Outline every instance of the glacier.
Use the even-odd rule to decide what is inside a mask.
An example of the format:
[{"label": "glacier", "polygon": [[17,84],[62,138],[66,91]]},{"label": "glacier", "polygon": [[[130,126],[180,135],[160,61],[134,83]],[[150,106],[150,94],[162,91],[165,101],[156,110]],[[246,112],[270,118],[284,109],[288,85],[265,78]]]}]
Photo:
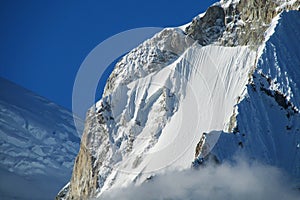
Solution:
[{"label": "glacier", "polygon": [[197,168],[205,162],[222,163],[232,161],[235,155],[242,154],[254,162],[260,162],[277,167],[294,179],[291,187],[299,188],[299,149],[299,72],[298,68],[299,64],[299,11],[288,11],[299,8],[299,2],[291,1],[284,3],[277,1],[266,1],[264,7],[262,2],[239,0],[241,1],[222,1],[209,7],[207,12],[198,16],[189,24],[176,28],[166,28],[125,55],[116,65],[106,84],[103,96],[87,113],[84,131],[70,182],[58,194],[57,199],[85,199],[93,197],[102,198],[105,193],[133,185],[142,185],[153,178],[169,172]]},{"label": "glacier", "polygon": [[[0,173],[0,199],[53,199],[56,194],[63,185],[66,184],[71,175],[75,157],[79,149],[80,136],[78,134],[73,121],[73,114],[69,111],[32,92],[12,83],[5,79],[0,78]],[[81,119],[77,118],[78,123],[83,129],[83,123]]]}]

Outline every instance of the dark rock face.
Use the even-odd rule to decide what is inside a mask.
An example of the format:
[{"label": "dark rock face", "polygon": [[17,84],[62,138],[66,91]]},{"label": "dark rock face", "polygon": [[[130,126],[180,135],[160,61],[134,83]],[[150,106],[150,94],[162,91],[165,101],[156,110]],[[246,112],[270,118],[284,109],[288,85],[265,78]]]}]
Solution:
[{"label": "dark rock face", "polygon": [[[229,46],[234,45],[248,45],[255,46],[259,45],[263,42],[264,38],[264,33],[269,26],[272,20],[281,10],[276,10],[277,5],[274,1],[270,0],[261,0],[263,1],[252,0],[248,1],[242,0],[235,6],[229,7],[226,12],[227,12],[229,18],[233,18],[234,21],[231,23],[233,24],[231,32],[234,32],[235,34],[231,35],[236,37],[235,41],[232,37],[225,38],[224,43],[228,42]],[[238,24],[238,20],[244,21],[244,24]]]},{"label": "dark rock face", "polygon": [[[104,124],[99,122],[99,116],[101,116],[106,123],[110,123],[111,119],[107,118],[107,114],[111,107],[106,102],[102,102],[100,109],[96,112],[93,107],[89,110],[87,114],[84,132],[83,136],[81,141],[80,150],[76,158],[71,179],[70,184],[66,187],[57,195],[56,199],[70,199],[75,200],[88,199],[94,196],[95,191],[99,188],[99,184],[104,182],[98,178],[102,178],[98,176],[100,168],[103,166],[105,161],[109,161],[110,149],[110,144],[107,131],[106,130]],[[98,148],[99,154],[98,153],[99,159],[97,160],[94,155],[95,154],[94,150]],[[93,141],[97,141],[95,145]]]},{"label": "dark rock face", "polygon": [[294,10],[299,9],[300,1],[297,1],[293,4],[287,4],[283,6],[281,1],[267,0],[241,0],[237,3],[231,3],[228,7],[216,5],[209,8],[208,9],[203,17],[194,19],[189,27],[187,27],[185,31],[187,35],[191,36],[193,39],[198,40],[199,44],[204,45],[215,43],[219,45],[228,46],[248,45],[255,48],[264,41],[264,34],[274,17],[284,10]]},{"label": "dark rock face", "polygon": [[194,19],[191,24],[191,25],[186,28],[186,33],[194,39],[199,41],[198,42],[202,45],[206,45],[216,41],[222,36],[223,32],[225,29],[225,13],[222,7],[218,6],[212,6],[211,8],[210,6],[203,17],[199,19]]}]

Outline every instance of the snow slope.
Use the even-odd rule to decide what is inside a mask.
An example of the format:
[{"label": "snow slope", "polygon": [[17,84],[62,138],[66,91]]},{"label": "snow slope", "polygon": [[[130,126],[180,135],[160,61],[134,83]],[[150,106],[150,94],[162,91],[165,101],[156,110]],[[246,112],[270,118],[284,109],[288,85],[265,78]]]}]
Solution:
[{"label": "snow slope", "polygon": [[[118,169],[112,171],[108,176],[103,187],[103,191],[113,187],[124,186],[132,181],[143,182],[149,174],[157,170],[161,170],[166,167],[175,169],[186,168],[190,166],[194,156],[195,147],[200,138],[202,133],[212,130],[225,128],[230,117],[236,100],[243,89],[243,84],[235,84],[239,82],[247,84],[247,76],[252,66],[255,56],[247,47],[228,48],[215,46],[201,48],[197,45],[194,45],[175,63],[166,67],[158,72],[128,84],[127,94],[135,100],[131,101],[129,98],[128,104],[122,109],[123,116],[114,116],[114,118],[120,118],[128,117],[129,121],[125,125],[118,127],[117,135],[112,135],[112,141],[122,140],[120,147],[112,143],[115,148],[114,154],[120,154],[119,160],[109,164]],[[130,148],[133,150],[125,154],[125,149],[129,146],[125,144],[127,132],[132,134],[134,138]],[[132,117],[126,116],[129,108],[134,108],[137,110],[132,113]],[[226,76],[229,74],[235,74],[235,76]],[[138,120],[140,125],[135,125]],[[111,179],[115,181],[111,185]],[[223,92],[220,88],[224,88]]]},{"label": "snow slope", "polygon": [[237,129],[235,134],[222,134],[213,152],[221,161],[231,159],[236,152],[240,152],[252,159],[272,165],[276,166],[286,171],[291,177],[295,178],[296,184],[300,186],[300,122],[299,105],[300,95],[299,91],[300,83],[300,49],[299,45],[300,39],[300,13],[297,11],[290,11],[282,14],[275,29],[274,33],[266,43],[261,56],[258,61],[257,67],[253,75],[253,82],[247,85],[247,93],[244,99],[238,104]]},{"label": "snow slope", "polygon": [[73,165],[74,159],[78,151],[80,139],[73,124],[73,115],[68,111],[43,98],[32,93],[4,79],[0,78],[0,175],[0,199],[53,199],[61,186],[66,183],[70,176]]},{"label": "snow slope", "polygon": [[[168,170],[189,168],[195,157],[195,150],[203,132],[208,132],[214,130],[228,130],[234,106],[245,89],[249,75],[254,66],[255,58],[255,53],[247,47],[232,47],[210,46],[203,47],[196,43],[192,44],[184,51],[173,53],[171,44],[173,40],[184,40],[185,34],[174,34],[165,38],[160,36],[171,30],[176,33],[179,29],[166,29],[129,53],[122,61],[132,57],[130,61],[138,65],[140,48],[151,49],[155,41],[162,45],[166,52],[172,52],[172,62],[168,65],[161,67],[154,66],[156,70],[137,74],[139,68],[135,71],[136,75],[130,72],[131,68],[122,68],[122,73],[116,68],[108,84],[115,87],[108,87],[104,96],[89,112],[81,145],[81,150],[75,163],[79,163],[74,169],[70,189],[75,193],[74,198],[86,198],[80,194],[75,194],[90,190],[86,187],[95,187],[96,195],[100,195],[104,192],[116,187],[124,187],[133,182],[138,184],[144,182],[151,174]],[[100,178],[92,182],[94,176],[86,176],[74,177],[78,174],[89,174],[90,170]],[[84,160],[90,156],[94,158],[90,163]],[[122,78],[126,74],[132,74],[127,78]],[[122,75],[120,78],[114,74]],[[163,54],[162,59],[166,60]]]}]

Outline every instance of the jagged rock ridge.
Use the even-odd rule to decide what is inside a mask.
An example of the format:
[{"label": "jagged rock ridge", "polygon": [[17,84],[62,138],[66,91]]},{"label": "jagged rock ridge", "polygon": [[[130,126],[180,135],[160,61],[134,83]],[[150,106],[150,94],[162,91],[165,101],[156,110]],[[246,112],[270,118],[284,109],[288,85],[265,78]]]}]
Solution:
[{"label": "jagged rock ridge", "polygon": [[208,9],[203,17],[198,17],[194,19],[190,25],[186,27],[185,32],[193,38],[199,41],[200,45],[205,45],[213,43],[227,46],[248,45],[252,46],[256,49],[264,40],[264,35],[272,20],[276,16],[284,10],[294,10],[299,9],[300,1],[261,0],[263,1],[251,0],[247,1],[243,0],[238,1],[224,0],[209,8]]}]

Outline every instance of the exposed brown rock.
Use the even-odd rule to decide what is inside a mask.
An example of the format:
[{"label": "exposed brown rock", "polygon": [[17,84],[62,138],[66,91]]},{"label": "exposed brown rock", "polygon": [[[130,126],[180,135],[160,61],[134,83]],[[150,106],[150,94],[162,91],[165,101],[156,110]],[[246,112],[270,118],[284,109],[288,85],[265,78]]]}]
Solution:
[{"label": "exposed brown rock", "polygon": [[264,34],[274,17],[284,10],[295,10],[299,9],[300,1],[296,1],[293,5],[288,5],[284,7],[279,7],[283,3],[282,1],[266,0],[241,0],[236,4],[232,4],[228,7],[224,8],[220,6],[213,6],[208,9],[202,18],[196,18],[192,21],[191,25],[186,28],[186,33],[196,40],[202,45],[206,45],[214,43],[226,46],[248,45],[255,48],[264,41]]},{"label": "exposed brown rock", "polygon": [[[108,134],[102,126],[98,121],[99,116],[97,116],[101,113],[96,113],[92,107],[88,112],[85,125],[84,133],[81,142],[80,150],[76,159],[73,170],[72,176],[69,187],[67,193],[65,191],[61,191],[67,194],[58,194],[57,199],[60,196],[65,196],[66,199],[71,199],[76,200],[87,199],[93,197],[96,191],[99,187],[99,172],[100,168],[103,164],[103,160],[109,160],[108,155],[110,150],[109,145],[109,141]],[[99,147],[99,153],[97,159],[93,154],[92,150],[98,148],[90,146],[96,139],[101,145],[101,151]]]},{"label": "exposed brown rock", "polygon": [[191,25],[186,28],[186,33],[194,39],[198,41],[201,45],[205,45],[209,44],[218,40],[218,39],[222,34],[225,29],[225,14],[223,8],[219,6],[211,6],[213,7],[209,7],[205,14],[202,18],[198,19],[194,19],[191,24]]}]

